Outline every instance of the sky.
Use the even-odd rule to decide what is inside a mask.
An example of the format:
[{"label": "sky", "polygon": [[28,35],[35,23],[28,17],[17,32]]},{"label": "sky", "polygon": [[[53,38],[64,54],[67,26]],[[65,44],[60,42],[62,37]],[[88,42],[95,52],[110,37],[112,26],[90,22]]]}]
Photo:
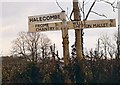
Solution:
[{"label": "sky", "polygon": [[[61,10],[56,3],[56,0],[43,0],[45,1],[37,0],[1,0],[0,5],[0,27],[0,55],[9,55],[12,47],[12,41],[16,39],[18,37],[18,33],[22,31],[28,32],[28,16],[41,15],[61,12]],[[97,39],[103,34],[107,33],[110,37],[113,37],[114,33],[117,31],[117,27],[112,27],[114,28],[106,28],[88,29],[84,29],[84,42],[83,46],[88,49],[95,48]],[[116,23],[118,20],[118,11],[113,12],[111,6],[104,3],[98,3],[94,6],[93,10],[97,11],[99,13],[104,14],[108,17],[107,18],[108,19],[116,19]],[[52,43],[55,43],[56,45],[56,49],[59,50],[59,54],[61,57],[63,52],[62,49],[62,38],[61,31],[49,31],[45,32],[41,32],[45,34],[51,39]],[[58,0],[59,3],[61,7],[65,10],[67,15],[70,16],[70,14],[72,10],[72,0],[65,0],[67,1]],[[74,30],[69,30],[69,50],[71,50],[71,45],[74,44],[75,40],[75,37]],[[101,17],[91,13],[88,19],[89,20],[95,20],[106,19],[106,18],[103,17]],[[86,5],[86,9],[85,12],[87,12],[89,7],[91,4],[91,2]],[[108,0],[112,2],[114,0]],[[90,1],[88,0],[87,0],[85,1]],[[81,0],[77,0],[79,1]]]}]

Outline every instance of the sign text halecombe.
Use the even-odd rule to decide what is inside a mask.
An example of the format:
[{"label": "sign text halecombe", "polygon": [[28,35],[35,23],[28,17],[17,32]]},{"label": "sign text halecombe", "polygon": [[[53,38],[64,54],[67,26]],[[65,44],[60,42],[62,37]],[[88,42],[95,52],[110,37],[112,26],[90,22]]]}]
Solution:
[{"label": "sign text halecombe", "polygon": [[39,23],[44,22],[57,21],[61,21],[62,17],[62,13],[54,13],[52,14],[47,14],[43,15],[31,16],[28,17],[29,21],[29,23]]}]

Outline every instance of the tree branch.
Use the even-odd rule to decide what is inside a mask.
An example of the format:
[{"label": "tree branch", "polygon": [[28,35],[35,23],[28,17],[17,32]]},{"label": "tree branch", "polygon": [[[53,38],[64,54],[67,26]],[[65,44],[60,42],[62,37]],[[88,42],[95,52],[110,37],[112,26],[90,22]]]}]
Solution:
[{"label": "tree branch", "polygon": [[73,21],[72,17],[73,11],[73,9],[70,15],[70,20]]},{"label": "tree branch", "polygon": [[84,9],[85,1],[83,0],[82,9],[83,7],[83,21],[85,18],[85,11],[84,13],[85,10]]},{"label": "tree branch", "polygon": [[56,3],[61,10],[64,11],[63,9],[59,4],[57,0],[56,1]]},{"label": "tree branch", "polygon": [[103,0],[99,0],[102,1],[112,6],[114,12],[116,7],[117,9],[117,6],[114,6],[114,5],[116,1],[116,0],[113,1],[113,3]]},{"label": "tree branch", "polygon": [[100,14],[94,11],[90,11],[93,13],[99,16],[102,16],[106,18],[108,17],[103,14]]},{"label": "tree branch", "polygon": [[91,11],[95,4],[97,0],[95,0],[91,6],[87,14],[85,19],[84,20],[84,21],[87,20],[88,17]]}]

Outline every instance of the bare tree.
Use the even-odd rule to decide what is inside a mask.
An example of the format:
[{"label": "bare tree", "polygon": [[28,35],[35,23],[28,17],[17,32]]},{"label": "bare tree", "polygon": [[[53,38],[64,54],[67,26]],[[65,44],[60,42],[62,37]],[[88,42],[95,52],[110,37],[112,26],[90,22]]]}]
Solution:
[{"label": "bare tree", "polygon": [[103,52],[103,56],[104,56],[106,60],[109,55],[111,58],[112,59],[115,54],[116,56],[117,49],[116,38],[114,41],[114,39],[109,37],[107,34],[103,34],[99,39],[98,37],[98,41],[96,49],[98,50],[96,50],[99,57],[101,54],[100,52]]},{"label": "bare tree", "polygon": [[49,55],[49,49],[50,51],[49,46],[51,45],[51,41],[50,40],[46,35],[39,33],[30,33],[26,32],[28,33],[24,32],[20,32],[19,35],[19,36],[15,41],[14,39],[13,44],[12,53],[13,53],[17,55],[23,56],[26,60],[28,60],[32,62],[37,62],[38,58],[39,57],[43,57],[44,59],[44,57]]},{"label": "bare tree", "polygon": [[119,54],[120,48],[119,50],[120,46],[119,34],[118,33],[120,32],[114,34],[114,39],[117,46],[117,49],[115,55],[116,53],[116,58],[120,58],[120,52]]}]

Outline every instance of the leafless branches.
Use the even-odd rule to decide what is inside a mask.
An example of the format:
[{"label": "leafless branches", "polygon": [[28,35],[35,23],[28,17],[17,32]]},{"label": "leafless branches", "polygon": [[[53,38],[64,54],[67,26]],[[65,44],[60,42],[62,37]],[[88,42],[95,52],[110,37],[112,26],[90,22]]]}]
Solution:
[{"label": "leafless branches", "polygon": [[93,13],[99,15],[97,16],[102,16],[106,18],[107,18],[107,16],[103,14],[100,14],[94,11],[90,11]]},{"label": "leafless branches", "polygon": [[[116,7],[117,8],[118,8],[117,5],[115,7],[116,0],[115,0],[112,2],[111,2],[104,0],[99,0],[102,1],[110,5],[111,5],[111,6],[113,9],[114,12]],[[117,0],[117,2],[118,2],[118,1]]]},{"label": "leafless branches", "polygon": [[60,5],[57,0],[56,1],[56,3],[61,10],[62,11],[64,11],[62,7]]},{"label": "leafless branches", "polygon": [[87,14],[85,19],[83,20],[87,20],[88,17],[91,11],[95,4],[97,0],[95,0],[91,6]]},{"label": "leafless branches", "polygon": [[44,35],[39,33],[30,33],[22,32],[18,35],[20,36],[14,41],[13,46],[12,52],[15,54],[23,56],[26,60],[32,61],[35,62],[33,61],[37,62],[38,56],[39,58],[42,54],[41,55],[42,52],[40,51],[44,49],[45,54],[43,55],[47,55],[47,52],[50,52],[48,50],[51,43],[50,39],[46,38],[48,37]]},{"label": "leafless branches", "polygon": [[[96,2],[103,2],[109,5],[113,8],[113,11],[115,11],[115,9],[118,9],[118,2],[117,4],[118,0],[115,0],[112,2],[105,0],[95,0],[93,1],[91,6],[89,8],[87,14],[85,10],[86,5],[90,2],[90,0],[86,2],[87,1],[83,0],[80,4],[79,2],[79,7],[80,13],[82,16],[84,21],[87,20],[91,12],[92,13],[93,13],[99,16],[107,18],[108,17],[104,14],[101,14],[93,10],[93,8],[95,5],[96,4],[100,4]],[[71,19],[73,12],[73,10],[72,10],[70,15],[70,19],[72,22],[72,17]]]}]

